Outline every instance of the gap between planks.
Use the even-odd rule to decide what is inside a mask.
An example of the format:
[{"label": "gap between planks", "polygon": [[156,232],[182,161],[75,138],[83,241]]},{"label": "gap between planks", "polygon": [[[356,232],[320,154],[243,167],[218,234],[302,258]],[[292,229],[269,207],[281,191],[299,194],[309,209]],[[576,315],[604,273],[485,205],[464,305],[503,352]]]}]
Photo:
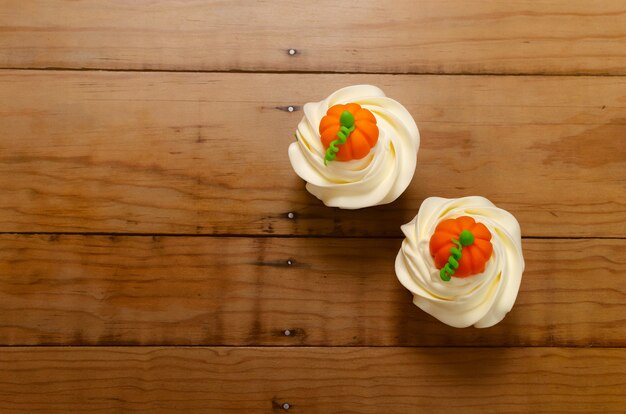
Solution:
[{"label": "gap between planks", "polygon": [[295,75],[301,74],[312,75],[390,75],[417,76],[488,76],[511,77],[624,77],[626,74],[614,73],[594,73],[596,72],[582,73],[520,72],[507,73],[489,72],[430,72],[426,71],[422,72],[393,72],[371,71],[356,72],[352,71],[322,71],[300,70],[241,70],[237,69],[221,70],[179,69],[136,69],[128,68],[120,69],[104,67],[85,68],[59,67],[0,67],[0,71],[47,71],[70,72],[113,72],[168,73],[211,74],[272,74]]},{"label": "gap between planks", "polygon": [[[102,348],[120,349],[131,348],[146,348],[159,349],[163,348],[206,349],[210,348],[227,349],[264,349],[273,348],[282,350],[289,349],[324,349],[328,348],[347,349],[388,349],[392,348],[403,349],[411,348],[420,349],[526,349],[587,349],[610,350],[617,350],[626,348],[626,345],[621,346],[609,345],[571,345],[573,344],[547,346],[523,345],[418,345],[385,345],[381,344],[363,345],[282,345],[269,344],[237,345],[191,344],[168,344],[148,343],[146,344],[118,344],[113,345],[105,344],[87,344],[83,345],[71,344],[36,344],[12,345],[0,344],[0,349],[19,348],[35,349],[74,348],[80,349],[91,348],[95,349]],[[479,329],[470,327],[462,329]]]},{"label": "gap between planks", "polygon": [[[306,239],[370,239],[393,240],[403,240],[404,236],[382,235],[330,235],[282,234],[251,234],[246,233],[224,234],[218,233],[214,234],[204,233],[136,233],[110,232],[4,232],[0,231],[0,235],[19,235],[42,236],[88,236],[100,237],[104,236],[123,237],[178,237],[201,238],[270,238],[287,239],[291,238]],[[619,240],[626,239],[626,236],[572,236],[568,237],[560,236],[522,236],[522,239],[535,240]]]}]

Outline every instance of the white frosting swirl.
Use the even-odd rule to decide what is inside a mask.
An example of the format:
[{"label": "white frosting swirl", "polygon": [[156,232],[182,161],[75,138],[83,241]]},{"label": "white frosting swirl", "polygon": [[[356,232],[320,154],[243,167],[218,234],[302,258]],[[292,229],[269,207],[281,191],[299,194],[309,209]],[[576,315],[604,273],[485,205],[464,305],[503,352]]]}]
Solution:
[{"label": "white frosting swirl", "polygon": [[[305,104],[303,117],[296,132],[297,141],[291,144],[288,152],[291,163],[296,173],[307,182],[306,189],[328,206],[352,209],[390,203],[400,196],[408,186],[413,176],[416,165],[416,156],[419,146],[419,133],[415,122],[408,111],[398,102],[385,96],[382,90],[370,85],[355,85],[338,90],[323,101]],[[362,159],[345,162],[335,161],[324,164],[325,150],[321,141],[319,131],[319,123],[330,107],[337,104],[345,104],[353,102],[372,112],[376,119],[379,130],[379,139],[368,155]]]},{"label": "white frosting swirl", "polygon": [[[416,217],[401,228],[406,237],[397,256],[395,265],[396,275],[403,286],[413,293],[415,305],[448,325],[461,328],[473,325],[478,328],[490,327],[501,321],[512,308],[517,296],[524,267],[524,260],[522,255],[520,226],[515,218],[505,210],[498,208],[486,198],[475,196],[455,199],[432,197],[424,201]],[[461,216],[470,216],[487,227],[492,235],[493,254],[483,273],[465,278],[453,278],[447,282],[442,280],[429,251],[429,241],[440,221]]]}]

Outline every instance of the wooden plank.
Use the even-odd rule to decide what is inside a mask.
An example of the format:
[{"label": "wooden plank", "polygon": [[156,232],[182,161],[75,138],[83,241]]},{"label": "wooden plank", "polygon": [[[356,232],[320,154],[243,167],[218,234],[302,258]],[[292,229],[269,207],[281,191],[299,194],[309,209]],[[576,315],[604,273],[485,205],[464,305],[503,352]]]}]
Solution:
[{"label": "wooden plank", "polygon": [[[234,74],[133,73],[54,71],[1,71],[0,84],[4,99],[0,100],[0,232],[92,232],[210,234],[274,234],[357,236],[400,236],[399,226],[413,218],[425,196],[483,195],[518,216],[525,236],[626,236],[626,79],[621,77],[541,77]],[[301,103],[321,99],[337,88],[354,83],[375,83],[408,107],[421,129],[422,140],[416,175],[405,195],[391,205],[353,212],[327,208],[304,190],[304,184],[293,172],[286,153],[302,114]],[[296,106],[293,114],[286,110],[288,105]]]},{"label": "wooden plank", "polygon": [[623,304],[626,298],[626,240],[524,240],[527,268],[515,308],[501,323],[490,329],[455,329],[442,324],[413,305],[410,294],[396,281],[393,265],[401,240],[348,239],[155,237],[54,236],[5,235],[0,237],[0,345],[337,345],[380,346],[397,345],[434,346],[626,346]]},{"label": "wooden plank", "polygon": [[0,351],[0,409],[4,414],[31,413],[139,412],[160,413],[264,413],[275,412],[314,413],[399,413],[418,412],[441,413],[622,413],[626,402],[626,349],[466,348],[439,349],[396,348],[189,348],[5,348]]},{"label": "wooden plank", "polygon": [[[562,1],[526,0],[511,2],[448,0],[395,0],[392,5],[371,0],[359,2],[357,7],[343,6],[328,0],[311,2],[271,1],[187,1],[131,2],[120,0],[98,1],[38,1],[3,0],[0,16],[0,66],[7,68],[86,68],[180,70],[317,71],[400,73],[626,74],[626,13],[623,2],[618,0],[585,1],[581,0]],[[292,56],[287,51],[292,48],[297,51]]]}]

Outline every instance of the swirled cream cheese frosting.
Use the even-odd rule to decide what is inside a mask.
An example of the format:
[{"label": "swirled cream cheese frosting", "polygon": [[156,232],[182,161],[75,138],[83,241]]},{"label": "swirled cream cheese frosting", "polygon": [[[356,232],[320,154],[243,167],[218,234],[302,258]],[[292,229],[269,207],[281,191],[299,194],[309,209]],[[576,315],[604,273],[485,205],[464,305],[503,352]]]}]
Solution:
[{"label": "swirled cream cheese frosting", "polygon": [[516,299],[524,268],[524,262],[521,245],[521,231],[517,220],[509,213],[482,197],[473,196],[455,199],[432,197],[424,201],[416,217],[401,228],[406,237],[397,256],[395,264],[396,275],[403,286],[412,292],[415,305],[444,323],[454,327],[467,327],[472,325],[478,328],[490,327],[501,321],[512,308]]},{"label": "swirled cream cheese frosting", "polygon": [[415,172],[417,153],[420,139],[418,129],[410,113],[398,102],[386,96],[380,88],[368,85],[355,85],[338,90],[322,101],[304,104],[304,116],[298,126],[296,133],[297,142],[291,144],[288,151],[290,161],[297,175],[307,182],[306,189],[328,206],[349,209],[355,209],[390,203],[399,197],[408,186]]}]

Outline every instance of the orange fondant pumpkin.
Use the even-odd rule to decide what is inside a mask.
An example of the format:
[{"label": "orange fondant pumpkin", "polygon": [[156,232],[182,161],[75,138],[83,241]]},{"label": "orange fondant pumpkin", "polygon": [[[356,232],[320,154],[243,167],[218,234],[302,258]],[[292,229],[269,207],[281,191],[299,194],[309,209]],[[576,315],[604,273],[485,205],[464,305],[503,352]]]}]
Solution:
[{"label": "orange fondant pumpkin", "polygon": [[348,111],[353,115],[355,128],[349,136],[345,144],[338,146],[339,150],[335,157],[339,161],[349,161],[353,159],[361,159],[365,157],[376,144],[378,140],[379,132],[376,119],[372,113],[368,110],[355,103],[349,103],[345,105],[341,104],[335,105],[328,109],[327,113],[322,119],[319,126],[319,131],[324,148],[327,150],[331,142],[337,139],[337,134],[341,127],[340,120],[340,116],[344,111]]},{"label": "orange fondant pumpkin", "polygon": [[471,232],[474,237],[473,243],[467,246],[463,246],[461,259],[459,261],[459,266],[452,276],[462,278],[481,273],[485,270],[485,266],[487,262],[491,257],[493,253],[493,247],[490,241],[492,236],[488,229],[484,224],[476,222],[472,217],[466,216],[462,216],[454,219],[447,219],[440,222],[437,226],[429,244],[430,253],[433,258],[438,269],[443,268],[448,261],[451,248],[456,247],[452,240],[453,238],[459,240],[460,234],[465,230]]}]

